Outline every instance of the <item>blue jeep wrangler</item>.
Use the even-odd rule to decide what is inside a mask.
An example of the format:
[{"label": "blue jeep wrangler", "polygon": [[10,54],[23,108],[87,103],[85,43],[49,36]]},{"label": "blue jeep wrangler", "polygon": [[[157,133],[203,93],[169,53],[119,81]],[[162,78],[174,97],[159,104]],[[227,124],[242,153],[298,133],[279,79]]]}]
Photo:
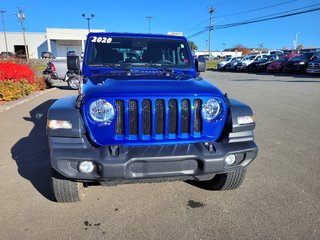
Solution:
[{"label": "blue jeep wrangler", "polygon": [[[253,132],[255,125],[251,108],[241,102],[230,99],[208,81],[202,78],[198,73],[205,70],[205,61],[200,59],[193,60],[187,40],[183,37],[162,35],[117,33],[90,33],[87,38],[82,70],[82,81],[78,96],[65,97],[56,101],[49,109],[47,131],[49,142],[52,171],[52,184],[53,192],[58,202],[72,202],[81,200],[83,188],[94,184],[116,184],[134,182],[166,181],[177,180],[190,181],[193,185],[211,190],[227,190],[239,187],[244,178],[247,165],[253,161],[257,155],[258,150],[254,140]],[[68,60],[69,70],[79,71],[79,58],[74,56]]]}]

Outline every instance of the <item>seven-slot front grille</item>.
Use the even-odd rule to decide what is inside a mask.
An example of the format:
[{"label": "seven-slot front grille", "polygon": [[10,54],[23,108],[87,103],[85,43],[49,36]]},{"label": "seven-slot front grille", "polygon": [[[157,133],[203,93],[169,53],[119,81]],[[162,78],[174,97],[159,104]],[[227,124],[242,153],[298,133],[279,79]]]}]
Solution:
[{"label": "seven-slot front grille", "polygon": [[169,100],[159,99],[155,100],[147,99],[139,100],[133,99],[128,101],[120,100],[115,100],[115,106],[117,114],[115,126],[115,132],[118,137],[121,136],[132,140],[158,138],[176,138],[192,136],[201,136],[202,128],[201,108],[202,102],[199,98],[194,100],[186,99],[179,100],[175,99],[167,99]]}]

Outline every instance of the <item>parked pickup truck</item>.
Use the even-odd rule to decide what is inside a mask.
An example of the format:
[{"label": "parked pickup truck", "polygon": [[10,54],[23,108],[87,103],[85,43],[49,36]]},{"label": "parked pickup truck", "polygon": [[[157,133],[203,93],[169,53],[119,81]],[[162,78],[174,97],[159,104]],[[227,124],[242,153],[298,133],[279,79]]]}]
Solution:
[{"label": "parked pickup truck", "polygon": [[306,69],[307,73],[317,74],[320,74],[320,52],[317,52],[312,58],[310,62],[308,63],[307,70]]},{"label": "parked pickup truck", "polygon": [[[195,186],[210,190],[228,190],[238,188],[244,179],[247,167],[257,156],[258,149],[254,141],[253,131],[255,126],[252,110],[249,106],[236,100],[232,99],[198,74],[205,71],[205,61],[201,59],[194,61],[186,38],[177,36],[119,33],[89,33],[87,37],[82,72],[82,84],[78,95],[65,97],[56,101],[48,111],[47,132],[49,143],[52,174],[52,190],[58,202],[72,202],[81,200],[83,187],[100,184],[104,185],[137,182],[188,180]],[[74,71],[80,70],[78,65],[71,62],[76,59],[69,59]],[[136,54],[134,58],[125,58],[128,52]]]},{"label": "parked pickup truck", "polygon": [[[73,89],[78,89],[79,87],[79,76],[72,71],[69,70],[67,64],[67,59],[53,59],[55,60],[51,60],[47,63],[47,67],[43,72],[43,73],[45,77],[47,85],[50,86],[54,83],[55,80],[58,80],[67,82],[69,86]],[[76,55],[74,54],[70,55],[68,55],[67,58],[73,57]],[[81,59],[79,59],[80,67],[81,65]],[[78,71],[81,72],[81,69]]]}]

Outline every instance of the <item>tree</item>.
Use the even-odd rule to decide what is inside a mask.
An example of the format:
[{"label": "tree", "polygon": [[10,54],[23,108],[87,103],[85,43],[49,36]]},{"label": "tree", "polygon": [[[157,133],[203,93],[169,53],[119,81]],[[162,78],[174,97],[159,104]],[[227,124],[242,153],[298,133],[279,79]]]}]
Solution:
[{"label": "tree", "polygon": [[251,52],[251,50],[242,44],[238,44],[234,46],[234,49],[238,51],[238,52],[242,52],[242,54],[250,54]]},{"label": "tree", "polygon": [[297,49],[304,49],[304,45],[302,44],[301,44],[297,46]]},{"label": "tree", "polygon": [[193,52],[198,49],[198,47],[193,41],[189,40],[188,39],[188,43],[192,52]]}]

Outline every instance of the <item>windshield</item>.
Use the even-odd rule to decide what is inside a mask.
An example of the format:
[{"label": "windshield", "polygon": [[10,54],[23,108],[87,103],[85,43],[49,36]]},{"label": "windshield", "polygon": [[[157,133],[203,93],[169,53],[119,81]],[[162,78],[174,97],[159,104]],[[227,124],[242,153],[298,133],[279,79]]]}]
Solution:
[{"label": "windshield", "polygon": [[255,55],[250,55],[252,56],[248,56],[244,57],[242,61],[255,60],[253,59],[257,56]]},{"label": "windshield", "polygon": [[318,53],[316,53],[312,58],[312,60],[320,60],[320,52]]},{"label": "windshield", "polygon": [[301,56],[304,56],[305,59],[309,59],[316,53],[312,52],[310,53],[305,53]]},{"label": "windshield", "polygon": [[301,61],[305,60],[305,56],[303,55],[299,55],[301,56],[297,56],[290,59],[290,61]]},{"label": "windshield", "polygon": [[89,40],[88,50],[86,54],[86,64],[89,66],[101,67],[116,64],[122,64],[138,66],[146,66],[154,64],[161,66],[176,68],[190,68],[192,64],[188,45],[185,41],[176,39],[142,38],[120,37],[100,37],[92,36]]},{"label": "windshield", "polygon": [[288,61],[289,57],[283,57],[279,59],[275,62],[284,62]]}]

